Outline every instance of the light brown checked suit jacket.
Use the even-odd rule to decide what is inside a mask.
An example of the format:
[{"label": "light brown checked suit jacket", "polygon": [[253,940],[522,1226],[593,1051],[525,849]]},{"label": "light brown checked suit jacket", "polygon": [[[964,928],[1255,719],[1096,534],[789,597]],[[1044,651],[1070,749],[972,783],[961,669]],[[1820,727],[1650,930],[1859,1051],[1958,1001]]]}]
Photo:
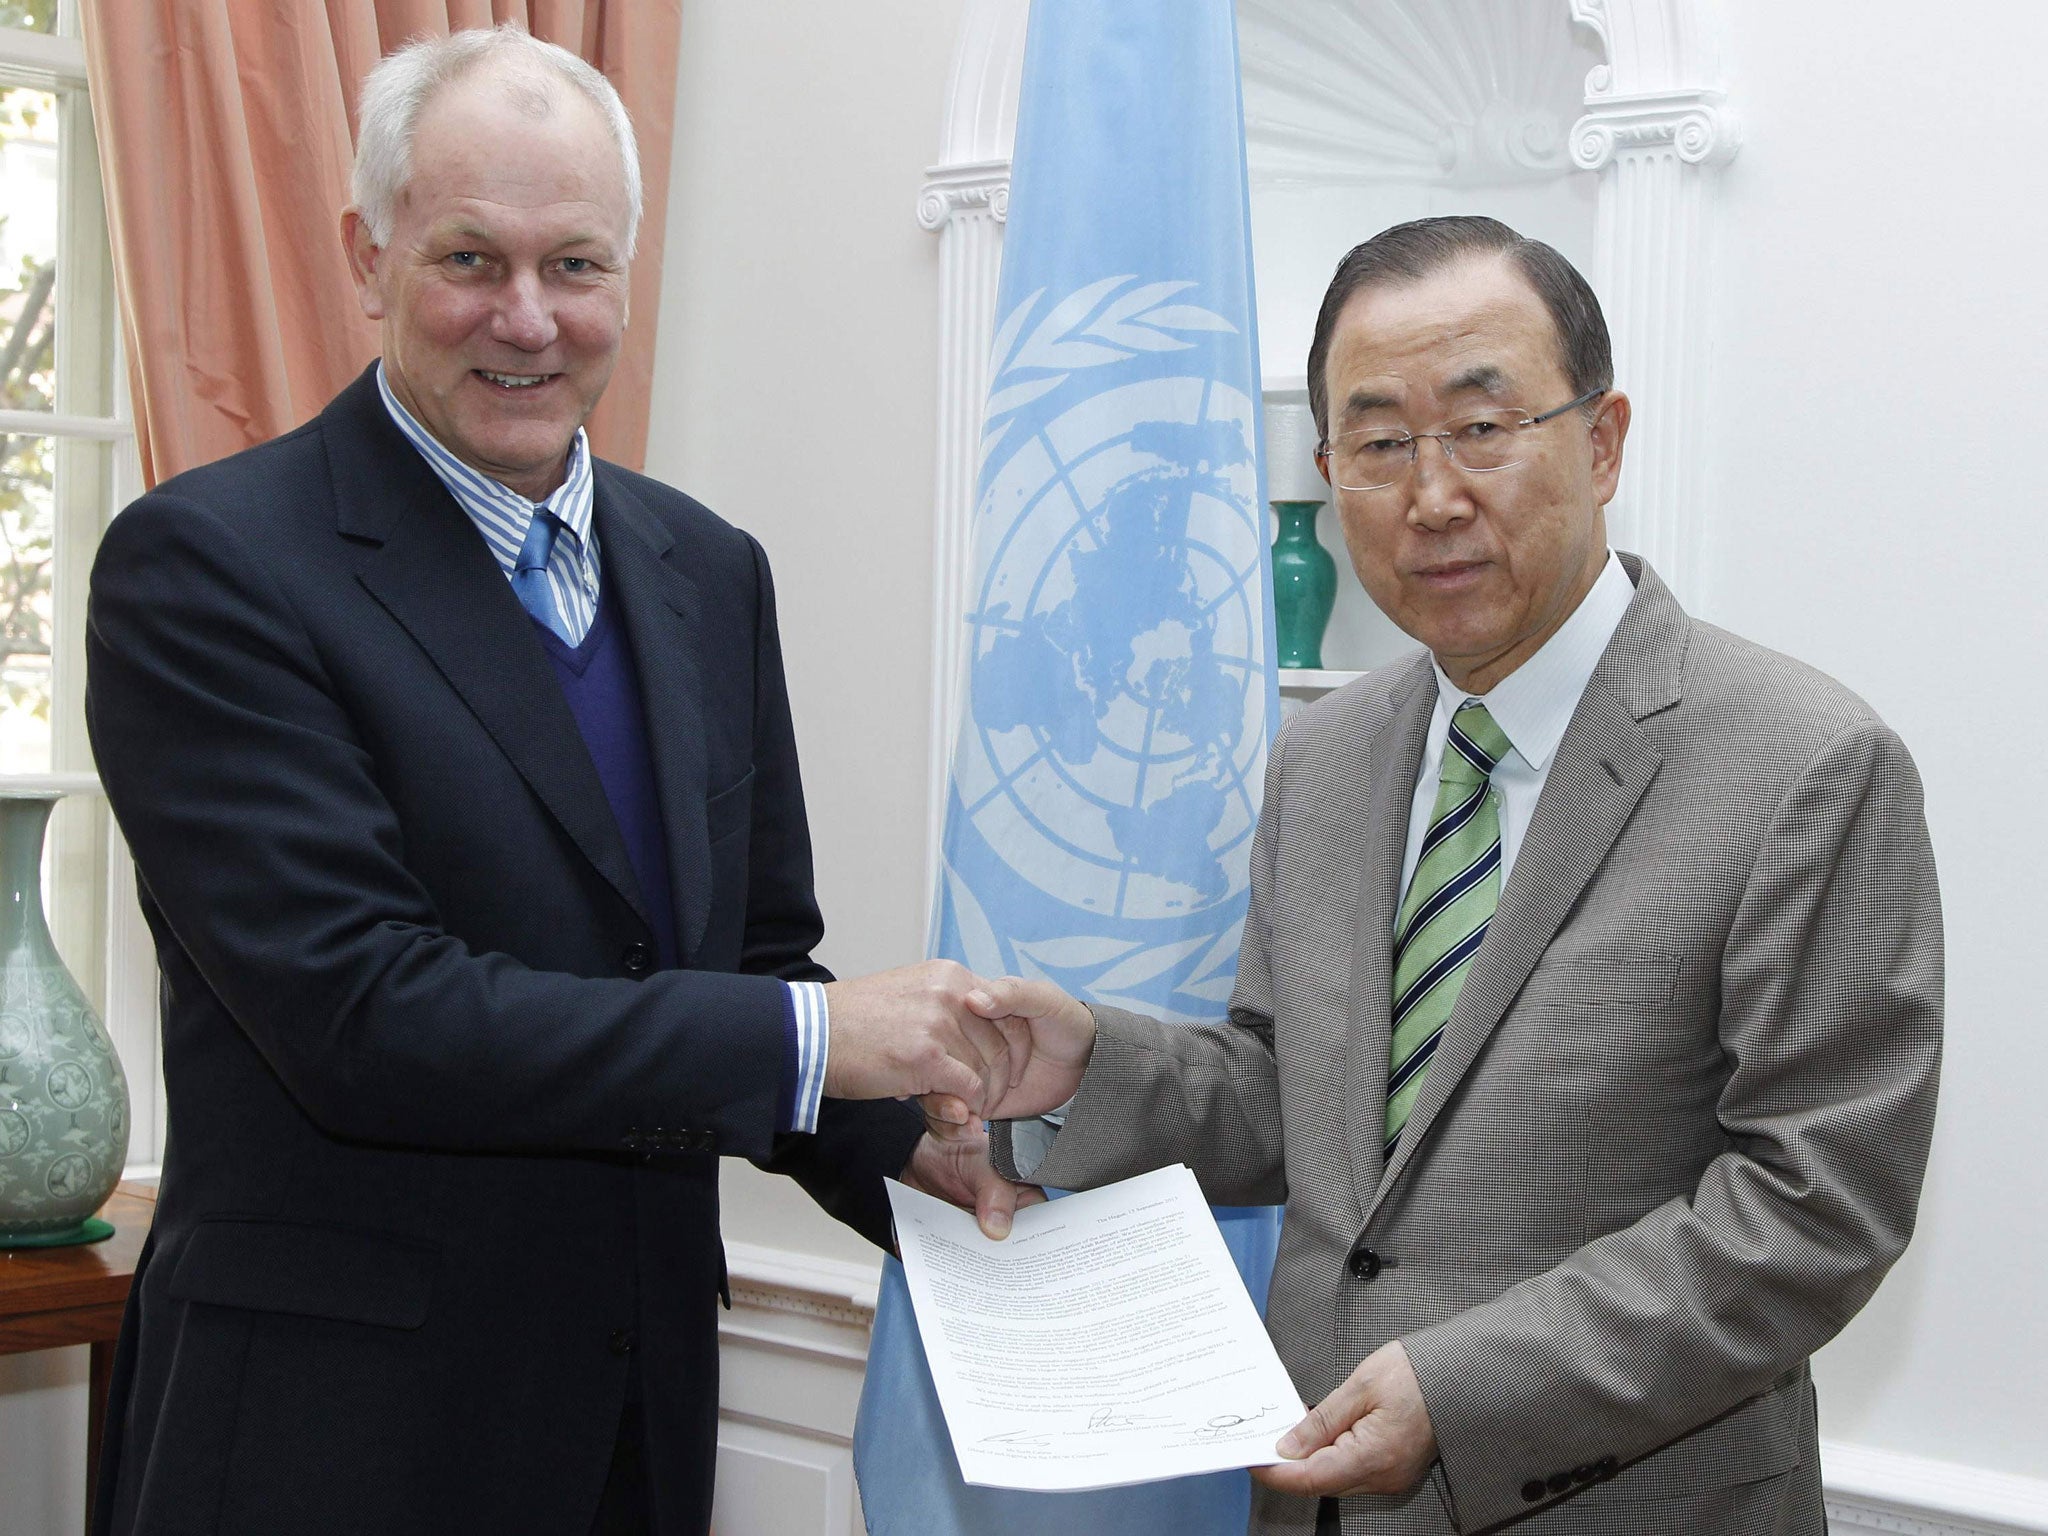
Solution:
[{"label": "light brown checked suit jacket", "polygon": [[[1897,737],[1847,690],[1811,669],[1690,618],[1639,558],[1622,557],[1639,588],[1571,720],[1510,876],[1390,1166],[1381,1153],[1389,1032],[1391,939],[1409,812],[1436,688],[1426,655],[1369,676],[1303,710],[1275,745],[1253,862],[1253,893],[1229,1024],[1192,1028],[1098,1008],[1099,1042],[1065,1126],[1033,1178],[1083,1188],[1180,1160],[1218,1204],[1286,1203],[1268,1326],[1306,1401],[1320,1400],[1381,1343],[1403,1339],[1433,1420],[1441,1460],[1411,1496],[1344,1500],[1346,1533],[1521,1532],[1823,1532],[1813,1399],[1805,1361],[1864,1304],[1911,1234],[1934,1111],[1942,1011],[1942,942],[1937,888],[1916,771]],[[1258,1491],[1254,1531],[1309,1533],[1315,1503]],[[1355,1248],[1379,1258],[1370,1280],[1346,1268]]]}]

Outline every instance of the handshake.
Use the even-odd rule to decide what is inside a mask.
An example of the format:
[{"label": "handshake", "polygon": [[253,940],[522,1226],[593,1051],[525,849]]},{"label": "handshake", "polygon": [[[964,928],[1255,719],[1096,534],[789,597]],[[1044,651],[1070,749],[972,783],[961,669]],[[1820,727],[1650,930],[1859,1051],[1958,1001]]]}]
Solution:
[{"label": "handshake", "polygon": [[1010,977],[987,981],[953,962],[933,961],[827,985],[830,1030],[824,1093],[841,1099],[918,1098],[929,1130],[903,1174],[904,1182],[974,1211],[990,1237],[1006,1236],[1015,1205],[1044,1198],[1035,1188],[1010,1184],[995,1174],[988,1160],[983,1120],[1025,1118],[1057,1108],[1075,1094],[1094,1047],[1096,1026],[1087,1008],[1051,983]]},{"label": "handshake", "polygon": [[933,961],[827,985],[830,1035],[824,1092],[829,1098],[919,1098],[929,1124],[940,1134],[976,1126],[980,1120],[1032,1116],[1057,1107],[1073,1095],[1093,1049],[1095,1029],[1089,1010],[1052,984],[1013,977],[987,981],[951,961]]}]

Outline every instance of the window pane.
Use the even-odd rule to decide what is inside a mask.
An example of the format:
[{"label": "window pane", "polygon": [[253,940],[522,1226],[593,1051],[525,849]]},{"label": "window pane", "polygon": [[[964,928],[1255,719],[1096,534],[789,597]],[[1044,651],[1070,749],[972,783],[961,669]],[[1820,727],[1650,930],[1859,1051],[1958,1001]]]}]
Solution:
[{"label": "window pane", "polygon": [[79,724],[85,577],[93,551],[79,530],[96,528],[111,497],[113,446],[107,442],[0,432],[0,773],[40,773],[90,767]]},{"label": "window pane", "polygon": [[53,93],[26,87],[0,89],[0,409],[51,410],[56,389],[55,340],[59,199],[58,101]]},{"label": "window pane", "polygon": [[0,0],[0,26],[48,34],[55,33],[59,0]]},{"label": "window pane", "polygon": [[52,584],[54,564],[57,441],[49,437],[0,433],[0,772],[47,772],[50,768],[52,681],[51,659]]}]

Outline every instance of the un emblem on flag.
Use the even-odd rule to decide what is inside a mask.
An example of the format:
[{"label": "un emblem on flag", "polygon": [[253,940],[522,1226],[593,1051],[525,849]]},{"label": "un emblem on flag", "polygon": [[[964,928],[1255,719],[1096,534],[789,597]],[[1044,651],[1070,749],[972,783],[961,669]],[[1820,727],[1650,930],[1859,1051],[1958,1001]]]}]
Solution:
[{"label": "un emblem on flag", "polygon": [[[987,558],[972,625],[969,720],[955,765],[955,815],[969,823],[949,839],[956,876],[968,841],[993,854],[1037,894],[1073,911],[1062,941],[1059,917],[1047,912],[1022,950],[1057,967],[1108,958],[1162,972],[1219,937],[1233,953],[1249,875],[1244,847],[1254,828],[1266,728],[1262,567],[1263,520],[1256,505],[1253,401],[1213,378],[1166,375],[1100,389],[1041,423],[1011,422],[1002,462],[985,472],[980,534]],[[1194,919],[1153,965],[1113,937],[1121,928],[1175,918]]]}]

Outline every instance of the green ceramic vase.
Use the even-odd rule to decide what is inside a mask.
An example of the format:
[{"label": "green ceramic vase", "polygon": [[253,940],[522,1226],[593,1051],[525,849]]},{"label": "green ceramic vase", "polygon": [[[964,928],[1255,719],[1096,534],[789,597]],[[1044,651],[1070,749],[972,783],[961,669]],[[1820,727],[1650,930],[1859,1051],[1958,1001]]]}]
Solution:
[{"label": "green ceramic vase", "polygon": [[1272,552],[1278,668],[1287,669],[1322,669],[1321,643],[1333,609],[1336,586],[1336,561],[1316,538],[1317,516],[1324,502],[1285,500],[1272,502],[1279,524]]},{"label": "green ceramic vase", "polygon": [[103,1023],[57,954],[42,908],[40,869],[44,835],[57,792],[0,793],[0,1247],[85,1241],[100,1234],[87,1222],[113,1191],[125,1165],[130,1125],[128,1085]]}]

